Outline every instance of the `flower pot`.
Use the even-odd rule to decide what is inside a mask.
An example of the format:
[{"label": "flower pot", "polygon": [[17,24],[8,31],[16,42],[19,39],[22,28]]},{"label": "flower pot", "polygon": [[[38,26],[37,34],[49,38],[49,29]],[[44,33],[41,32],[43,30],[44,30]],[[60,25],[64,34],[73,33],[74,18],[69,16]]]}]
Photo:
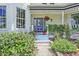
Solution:
[{"label": "flower pot", "polygon": [[48,21],[49,19],[48,15],[47,17],[46,15],[44,18],[45,21]]}]

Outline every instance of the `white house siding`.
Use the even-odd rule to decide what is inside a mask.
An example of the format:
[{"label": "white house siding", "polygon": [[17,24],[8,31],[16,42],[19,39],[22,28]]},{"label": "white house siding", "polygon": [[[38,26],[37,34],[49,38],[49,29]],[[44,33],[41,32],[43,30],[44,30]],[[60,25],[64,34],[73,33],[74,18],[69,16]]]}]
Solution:
[{"label": "white house siding", "polygon": [[[17,3],[4,3],[0,4],[0,6],[1,6],[5,5],[6,7],[6,28],[2,29],[0,27],[0,32],[5,32],[18,31],[22,31],[29,32],[30,30],[30,25],[31,27],[30,22],[30,16],[29,7],[27,7],[27,4]],[[22,29],[16,28],[16,7],[18,7],[24,9],[25,9],[25,28]]]}]

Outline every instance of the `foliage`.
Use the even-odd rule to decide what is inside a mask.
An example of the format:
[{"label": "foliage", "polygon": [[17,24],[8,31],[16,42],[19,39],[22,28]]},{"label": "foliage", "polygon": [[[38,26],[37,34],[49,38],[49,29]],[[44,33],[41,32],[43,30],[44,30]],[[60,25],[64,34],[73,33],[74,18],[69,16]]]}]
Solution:
[{"label": "foliage", "polygon": [[68,25],[58,25],[54,24],[56,25],[48,25],[49,32],[64,32],[65,31],[65,27],[68,28]]},{"label": "foliage", "polygon": [[0,55],[5,56],[11,56],[9,55],[14,56],[26,56],[24,55],[28,56],[33,55],[33,53],[35,49],[34,43],[33,36],[27,33],[22,32],[18,33],[20,32],[16,33],[16,32],[7,33],[9,32],[0,34]]},{"label": "foliage", "polygon": [[36,32],[32,31],[30,32],[29,33],[29,34],[34,36],[36,34],[34,33]]},{"label": "foliage", "polygon": [[57,30],[57,25],[56,24],[54,25],[50,25],[49,23],[48,27],[49,33],[57,31],[56,28]]},{"label": "foliage", "polygon": [[65,32],[67,37],[67,39],[70,34],[69,26],[67,25],[55,25],[57,24],[51,25],[50,24],[48,25],[49,33],[50,35],[53,31],[53,33],[58,33],[56,34],[61,33],[59,35],[63,32]]},{"label": "foliage", "polygon": [[74,20],[79,20],[79,13],[75,13],[77,14],[73,14],[71,15]]},{"label": "foliage", "polygon": [[55,40],[51,45],[51,49],[55,49],[53,50],[64,53],[65,52],[74,52],[77,48],[75,45],[66,39],[58,39],[60,40]]},{"label": "foliage", "polygon": [[76,44],[79,49],[79,37]]},{"label": "foliage", "polygon": [[70,37],[70,32],[69,25],[65,25],[64,24],[65,28],[64,30],[66,34],[66,38],[69,39]]}]

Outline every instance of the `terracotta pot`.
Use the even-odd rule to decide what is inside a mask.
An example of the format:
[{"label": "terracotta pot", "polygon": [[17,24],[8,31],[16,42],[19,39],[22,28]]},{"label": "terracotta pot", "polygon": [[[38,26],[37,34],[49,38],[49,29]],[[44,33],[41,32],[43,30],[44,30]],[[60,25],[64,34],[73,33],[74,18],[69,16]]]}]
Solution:
[{"label": "terracotta pot", "polygon": [[50,19],[48,18],[50,17],[46,16],[45,15],[44,20],[48,21]]}]

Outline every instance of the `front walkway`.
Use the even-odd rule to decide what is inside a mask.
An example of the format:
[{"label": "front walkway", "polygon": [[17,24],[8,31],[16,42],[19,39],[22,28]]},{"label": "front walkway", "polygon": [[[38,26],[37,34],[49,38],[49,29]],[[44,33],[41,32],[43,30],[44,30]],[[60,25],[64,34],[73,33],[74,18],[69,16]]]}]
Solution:
[{"label": "front walkway", "polygon": [[50,49],[50,43],[48,42],[37,42],[37,51],[38,49],[36,56],[56,56],[52,53],[51,53],[49,49]]},{"label": "front walkway", "polygon": [[38,50],[36,56],[54,56],[54,54],[50,52],[50,48],[51,50],[50,45],[50,41],[48,35],[43,35],[38,33],[35,38],[38,40],[36,40],[37,50]]}]

